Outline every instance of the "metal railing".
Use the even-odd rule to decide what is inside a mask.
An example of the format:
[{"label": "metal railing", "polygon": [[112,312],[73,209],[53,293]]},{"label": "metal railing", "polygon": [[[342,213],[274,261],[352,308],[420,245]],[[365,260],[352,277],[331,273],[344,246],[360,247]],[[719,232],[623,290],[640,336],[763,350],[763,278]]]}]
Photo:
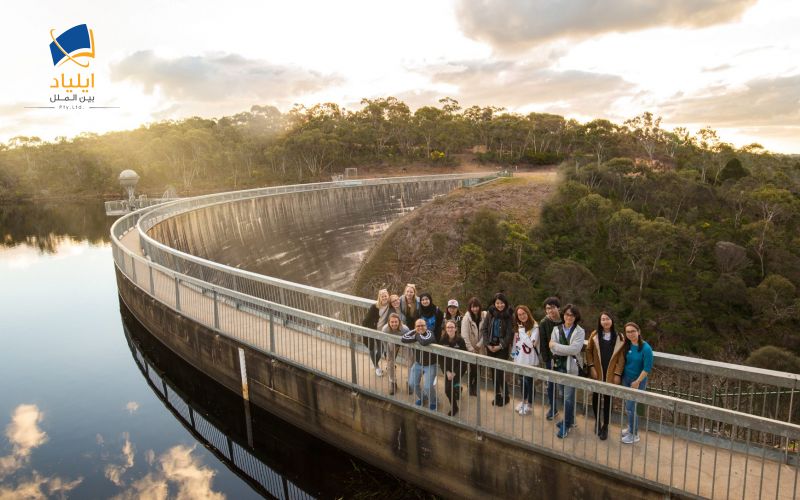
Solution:
[{"label": "metal railing", "polygon": [[136,200],[133,208],[128,200],[114,200],[104,202],[105,211],[107,216],[117,216],[124,215],[136,210],[141,209],[176,200],[178,198],[142,198]]},{"label": "metal railing", "polygon": [[[203,202],[180,201],[120,218],[112,228],[112,245],[116,265],[127,278],[158,301],[205,326],[261,352],[359,391],[420,411],[464,427],[631,480],[686,494],[740,498],[794,498],[797,488],[800,426],[778,420],[766,410],[774,403],[781,408],[781,397],[769,392],[776,388],[783,389],[791,415],[798,378],[787,374],[658,353],[655,364],[674,378],[675,396],[620,387],[532,367],[522,367],[509,362],[433,346],[426,348],[401,345],[398,338],[354,325],[372,301],[249,273],[184,254],[155,241],[148,242],[148,258],[142,258],[119,241],[127,231],[136,230],[141,241],[148,241],[144,228],[181,212],[220,202],[211,196]],[[402,360],[414,359],[418,352],[429,352],[438,360],[451,360],[468,373],[477,369],[483,387],[475,397],[463,396],[461,412],[453,417],[415,405],[416,400],[404,391],[411,367],[408,362],[396,364],[397,391],[390,395],[388,377],[377,377],[364,352],[371,339],[386,347],[386,352],[400,351]],[[622,401],[635,400],[641,414],[642,442],[625,449],[614,435],[604,443],[590,438],[592,431],[588,411],[592,392],[609,395],[612,401],[612,421],[616,431],[624,426]],[[577,408],[580,440],[556,440],[552,423],[546,422],[543,385],[550,382],[577,389]],[[489,378],[509,377],[511,403],[521,401],[519,377],[531,377],[537,388],[533,414],[522,417],[509,409],[490,406],[488,398],[493,394]],[[758,391],[742,391],[733,409],[713,406],[705,395],[721,378],[727,381],[724,387],[766,387],[759,409]],[[660,387],[654,371],[650,387]],[[445,377],[438,375],[440,393]],[[265,288],[252,294],[255,284]]]}]

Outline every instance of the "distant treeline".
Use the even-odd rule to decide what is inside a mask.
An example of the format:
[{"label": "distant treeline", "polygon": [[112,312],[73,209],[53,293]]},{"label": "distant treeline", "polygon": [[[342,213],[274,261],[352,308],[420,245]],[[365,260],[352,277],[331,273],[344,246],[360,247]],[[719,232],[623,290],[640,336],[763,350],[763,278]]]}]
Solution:
[{"label": "distant treeline", "polygon": [[662,130],[659,119],[647,112],[620,125],[599,119],[583,124],[557,115],[540,113],[515,114],[494,106],[461,108],[457,101],[446,97],[436,106],[424,106],[412,112],[404,102],[390,97],[362,100],[361,110],[349,111],[329,102],[308,108],[298,105],[285,114],[270,106],[253,106],[250,111],[218,119],[192,118],[148,124],[131,131],[113,132],[101,135],[85,133],[73,139],[61,138],[51,143],[35,137],[15,137],[0,146],[0,200],[81,195],[112,195],[119,192],[117,177],[122,169],[132,168],[141,175],[140,190],[156,195],[171,187],[183,194],[208,190],[234,189],[268,184],[323,180],[349,166],[394,166],[412,163],[455,165],[459,153],[474,151],[478,160],[498,164],[534,165],[557,164],[566,159],[600,164],[612,157],[644,157],[654,165],[665,164],[698,169],[704,182],[716,182],[724,164],[738,153],[764,153],[759,145],[750,145],[739,151],[720,141],[714,131],[706,128],[693,135],[684,129]]}]

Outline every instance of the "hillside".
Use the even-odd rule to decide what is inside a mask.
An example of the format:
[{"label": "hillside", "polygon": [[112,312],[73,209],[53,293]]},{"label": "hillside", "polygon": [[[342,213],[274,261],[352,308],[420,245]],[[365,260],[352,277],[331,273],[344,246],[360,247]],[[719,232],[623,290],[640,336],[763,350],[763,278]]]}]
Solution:
[{"label": "hillside", "polygon": [[[353,290],[356,295],[372,297],[377,289],[387,286],[392,292],[401,293],[404,285],[410,282],[417,284],[419,291],[431,291],[437,304],[445,304],[449,298],[456,297],[463,303],[473,294],[484,298],[494,288],[508,290],[514,300],[521,301],[530,297],[529,283],[520,283],[519,273],[505,273],[501,276],[489,276],[491,267],[507,260],[515,261],[518,253],[514,247],[519,245],[514,238],[523,238],[533,227],[546,200],[554,193],[558,175],[554,168],[539,171],[517,174],[513,179],[503,179],[471,189],[460,189],[423,206],[389,228],[380,241],[368,254],[354,281]],[[488,224],[491,237],[497,239],[498,255],[487,255],[475,250],[473,240],[481,237],[481,231],[474,228]]]}]

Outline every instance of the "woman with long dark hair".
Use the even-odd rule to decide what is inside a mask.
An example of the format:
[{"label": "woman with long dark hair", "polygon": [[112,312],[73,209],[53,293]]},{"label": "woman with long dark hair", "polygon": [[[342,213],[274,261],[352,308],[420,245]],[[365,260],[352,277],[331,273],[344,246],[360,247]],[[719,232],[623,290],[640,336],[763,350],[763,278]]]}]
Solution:
[{"label": "woman with long dark hair", "polygon": [[[475,354],[486,355],[486,350],[480,330],[481,322],[486,315],[486,311],[482,310],[481,303],[477,297],[471,297],[468,302],[466,314],[463,316],[461,326],[461,336],[464,340],[468,351]],[[470,396],[476,396],[478,388],[477,384],[478,376],[478,366],[472,363],[469,367],[469,392]]]},{"label": "woman with long dark hair", "polygon": [[[481,333],[488,352],[488,356],[499,359],[509,360],[509,347],[513,341],[514,331],[514,325],[513,312],[505,295],[501,292],[495,295],[492,305],[488,308],[486,317],[481,326]],[[499,407],[508,403],[510,399],[507,383],[505,381],[505,371],[494,369],[493,373],[495,381],[495,397],[492,404]]]},{"label": "woman with long dark hair", "polygon": [[[458,402],[460,398],[461,390],[461,379],[462,375],[466,370],[466,363],[444,356],[439,356],[439,364],[445,377],[445,393],[451,404],[451,409],[448,413],[449,416],[454,416],[459,412]],[[451,319],[445,321],[445,328],[439,343],[443,346],[459,350],[466,350],[466,346],[464,340],[460,335],[455,321]]]},{"label": "woman with long dark hair", "polygon": [[[597,327],[591,334],[585,352],[585,357],[591,378],[597,380],[620,385],[625,363],[624,351],[625,341],[624,336],[616,330],[613,317],[609,311],[602,311],[599,316]],[[592,398],[593,411],[596,418],[596,426],[595,431],[601,440],[607,439],[607,434],[611,403],[611,395],[593,393]]]}]

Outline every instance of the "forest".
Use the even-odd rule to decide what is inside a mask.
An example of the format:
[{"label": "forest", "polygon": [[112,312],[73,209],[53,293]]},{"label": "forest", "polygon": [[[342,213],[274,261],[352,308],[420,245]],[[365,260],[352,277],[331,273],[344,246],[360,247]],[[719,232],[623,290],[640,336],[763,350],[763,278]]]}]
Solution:
[{"label": "forest", "polygon": [[0,201],[83,196],[118,196],[117,174],[131,167],[141,174],[140,190],[156,195],[172,186],[179,194],[328,179],[346,167],[367,165],[388,171],[410,164],[456,166],[466,151],[490,167],[534,168],[539,165],[559,165],[562,176],[557,190],[544,205],[538,222],[528,226],[487,210],[463,221],[465,239],[457,250],[464,291],[489,296],[498,289],[516,290],[518,302],[539,300],[552,293],[590,308],[608,307],[624,318],[641,322],[657,349],[723,359],[742,359],[758,347],[772,345],[797,353],[800,349],[800,334],[793,328],[800,318],[800,158],[770,153],[757,143],[738,148],[722,141],[714,130],[663,129],[660,118],[647,111],[618,125],[602,118],[583,123],[556,115],[540,113],[518,114],[493,106],[463,108],[450,97],[413,111],[402,101],[389,97],[361,100],[361,109],[350,111],[331,103],[295,107],[285,114],[270,106],[253,106],[249,111],[218,119],[196,118],[147,124],[138,129],[45,142],[36,137],[16,137],[0,146]]},{"label": "forest", "polygon": [[[306,107],[298,105],[285,114],[270,106],[253,106],[249,111],[216,119],[199,117],[146,124],[134,130],[99,134],[85,133],[71,139],[60,137],[50,143],[37,137],[17,136],[0,145],[0,201],[49,198],[119,196],[117,177],[121,170],[132,168],[141,175],[140,191],[157,196],[171,187],[181,195],[275,184],[330,180],[330,176],[352,166],[394,167],[407,164],[457,166],[461,152],[472,151],[481,162],[505,165],[533,165],[556,164],[571,158],[580,163],[595,161],[599,164],[613,157],[644,157],[654,164],[662,162],[680,165],[691,162],[703,169],[703,175],[718,176],[721,166],[738,152],[719,139],[713,130],[706,128],[692,135],[687,129],[664,130],[659,119],[647,112],[620,125],[601,119],[582,124],[558,115],[539,113],[523,115],[492,106],[462,108],[457,101],[445,97],[435,106],[423,106],[412,112],[407,104],[393,97],[361,100],[361,109],[349,111],[332,102]],[[755,143],[742,149],[743,154],[772,157]]]}]

